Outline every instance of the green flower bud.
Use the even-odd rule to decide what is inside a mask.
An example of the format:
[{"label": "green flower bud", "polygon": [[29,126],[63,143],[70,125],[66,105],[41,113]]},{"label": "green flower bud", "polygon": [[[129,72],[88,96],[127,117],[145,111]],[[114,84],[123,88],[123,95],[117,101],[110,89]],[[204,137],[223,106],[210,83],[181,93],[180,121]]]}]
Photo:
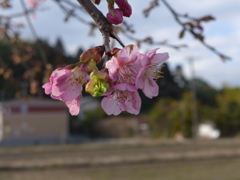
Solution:
[{"label": "green flower bud", "polygon": [[107,73],[102,71],[93,71],[90,75],[90,79],[91,79],[86,85],[86,89],[85,87],[86,92],[90,93],[94,97],[98,97],[107,92],[110,86],[107,80]]}]

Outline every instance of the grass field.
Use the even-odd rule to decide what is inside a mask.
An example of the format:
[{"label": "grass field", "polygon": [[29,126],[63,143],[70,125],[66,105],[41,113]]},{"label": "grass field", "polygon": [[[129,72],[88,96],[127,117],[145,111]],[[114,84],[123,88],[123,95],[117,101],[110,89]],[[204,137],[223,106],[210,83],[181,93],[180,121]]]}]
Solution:
[{"label": "grass field", "polygon": [[0,172],[0,179],[3,180],[240,180],[240,159],[226,159],[224,160],[199,161],[183,162],[171,162],[161,163],[157,162],[137,164],[125,165],[103,166],[85,167],[79,168],[75,167],[71,168],[55,168],[34,170],[12,171],[8,171]]},{"label": "grass field", "polygon": [[142,142],[138,143],[98,143],[83,144],[49,145],[32,146],[24,147],[0,148],[0,180],[240,180],[240,141],[236,140],[221,140],[217,141],[198,142],[176,143],[165,143],[153,141],[145,143]]}]

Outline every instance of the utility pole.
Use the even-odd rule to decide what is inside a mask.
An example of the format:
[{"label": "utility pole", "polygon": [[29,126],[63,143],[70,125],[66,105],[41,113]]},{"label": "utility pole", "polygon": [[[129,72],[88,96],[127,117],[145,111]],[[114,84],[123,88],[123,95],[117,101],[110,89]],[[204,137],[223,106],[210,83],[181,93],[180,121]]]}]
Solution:
[{"label": "utility pole", "polygon": [[189,60],[190,70],[192,78],[191,85],[190,83],[191,95],[191,109],[192,125],[192,135],[195,140],[197,137],[198,125],[198,121],[197,104],[196,92],[195,77],[194,63],[194,59],[195,58],[191,57],[187,60]]}]

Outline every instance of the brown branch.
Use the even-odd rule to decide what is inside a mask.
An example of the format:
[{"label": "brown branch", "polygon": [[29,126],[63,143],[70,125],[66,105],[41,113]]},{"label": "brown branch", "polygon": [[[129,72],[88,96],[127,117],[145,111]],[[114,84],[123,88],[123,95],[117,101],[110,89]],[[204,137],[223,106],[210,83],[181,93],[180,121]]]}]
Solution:
[{"label": "brown branch", "polygon": [[21,2],[22,7],[25,14],[26,20],[30,29],[31,32],[33,36],[36,41],[38,48],[40,52],[40,54],[44,64],[46,65],[48,63],[46,54],[45,53],[39,41],[37,34],[33,25],[29,16],[29,14],[25,3],[24,0],[19,1]]},{"label": "brown branch", "polygon": [[[182,26],[184,31],[186,30],[187,31],[191,34],[196,38],[196,34],[193,30],[193,29],[188,28],[186,23],[181,22],[181,19],[180,21],[179,16],[173,8],[168,4],[166,0],[161,0],[163,3],[168,9],[172,14],[174,17],[174,18],[178,24]],[[230,60],[231,58],[223,54],[218,51],[213,47],[206,43],[202,38],[198,38],[198,39],[202,44],[204,46],[216,54],[223,60]]]},{"label": "brown branch", "polygon": [[102,34],[103,38],[103,43],[105,51],[105,58],[104,65],[106,61],[110,59],[109,55],[107,55],[111,52],[110,45],[110,38],[109,40],[110,33],[112,30],[112,25],[110,24],[102,13],[102,12],[97,9],[92,3],[91,1],[87,0],[77,0],[80,4],[87,12],[90,15],[97,25],[99,29]]},{"label": "brown branch", "polygon": [[35,10],[36,9],[32,8],[30,9],[29,9],[24,12],[20,12],[12,14],[7,16],[5,15],[1,15],[1,18],[9,19],[18,17],[25,16],[25,12],[30,13],[34,12]]},{"label": "brown branch", "polygon": [[150,2],[150,6],[143,11],[143,12],[146,18],[147,17],[148,17],[150,12],[152,12],[150,11],[159,5],[158,0],[154,0]]},{"label": "brown branch", "polygon": [[185,48],[188,46],[185,44],[175,45],[167,43],[167,41],[166,40],[157,42],[158,41],[154,41],[152,37],[150,37],[150,36],[143,39],[136,38],[126,33],[123,33],[123,35],[129,39],[133,40],[140,43],[146,43],[150,45],[159,45],[168,47],[172,48],[176,50],[179,50],[181,48]]},{"label": "brown branch", "polygon": [[[70,16],[74,17],[81,22],[87,25],[91,25],[91,22],[86,21],[86,20],[74,13],[74,10],[73,12],[69,12],[72,10],[67,9],[64,5],[63,6],[59,0],[55,0],[56,4],[68,15],[66,16]],[[76,8],[75,7],[75,6],[72,5],[72,7]]]},{"label": "brown branch", "polygon": [[87,12],[92,18],[97,25],[101,33],[102,33],[104,46],[105,48],[105,52],[107,53],[111,51],[109,43],[109,36],[110,36],[118,41],[123,47],[125,46],[117,35],[115,31],[114,32],[114,28],[111,23],[109,23],[107,19],[102,13],[102,12],[97,9],[90,0],[77,0],[79,3]]}]

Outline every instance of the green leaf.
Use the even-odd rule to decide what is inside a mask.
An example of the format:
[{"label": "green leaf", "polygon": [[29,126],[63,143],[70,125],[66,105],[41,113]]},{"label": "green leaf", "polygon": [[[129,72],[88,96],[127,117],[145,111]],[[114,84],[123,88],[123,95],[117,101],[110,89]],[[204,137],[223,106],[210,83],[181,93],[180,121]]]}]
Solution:
[{"label": "green leaf", "polygon": [[183,37],[185,33],[185,29],[184,29],[179,33],[179,37],[180,39],[183,38]]}]

